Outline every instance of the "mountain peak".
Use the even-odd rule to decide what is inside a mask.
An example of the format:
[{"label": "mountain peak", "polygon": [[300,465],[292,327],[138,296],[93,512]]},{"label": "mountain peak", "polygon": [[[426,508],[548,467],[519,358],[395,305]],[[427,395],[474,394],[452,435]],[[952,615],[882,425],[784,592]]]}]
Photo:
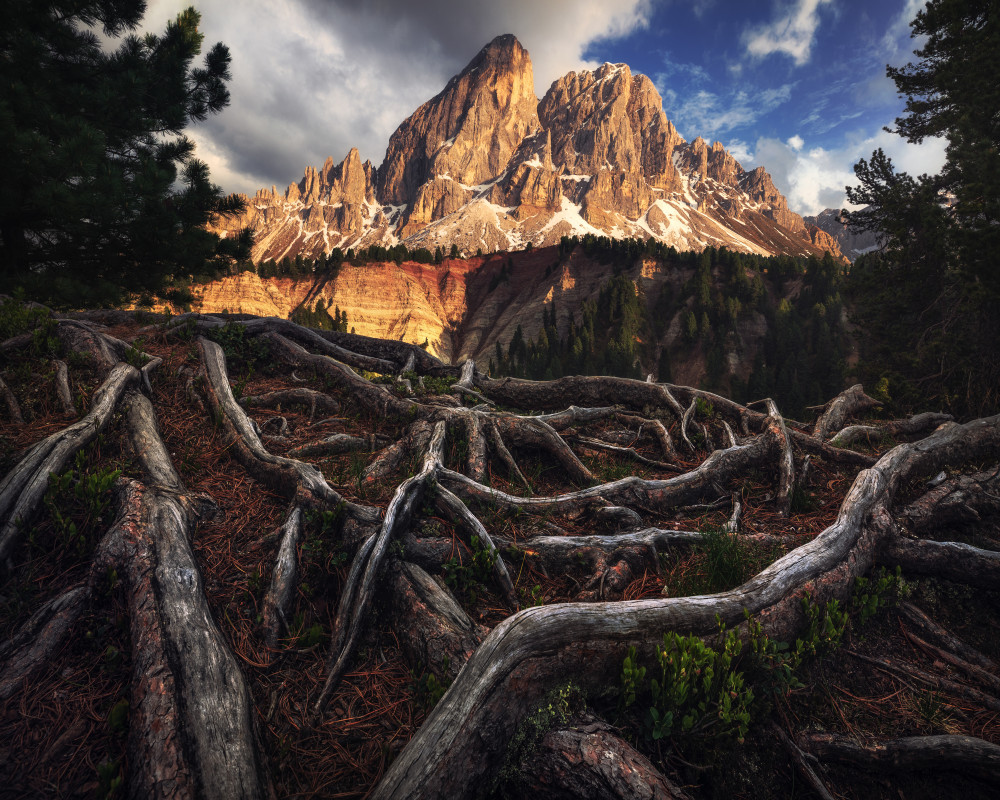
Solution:
[{"label": "mountain peak", "polygon": [[[499,175],[523,139],[538,128],[537,107],[530,56],[512,34],[504,34],[487,44],[464,69],[450,80],[443,91],[417,109],[396,131],[390,139],[385,161],[379,171],[379,195],[392,205],[408,205],[406,220],[412,230],[443,210],[471,199],[466,188],[484,183]],[[438,184],[429,197],[422,189],[432,183]],[[439,184],[441,180],[450,180],[452,185]]]},{"label": "mountain peak", "polygon": [[457,246],[467,252],[514,249],[556,243],[563,236],[591,234],[657,239],[683,250],[719,246],[760,253],[814,254],[835,249],[828,239],[810,232],[762,167],[746,172],[721,143],[697,137],[689,145],[667,119],[660,94],[648,76],[633,73],[628,65],[605,63],[592,70],[574,71],[554,81],[540,102],[535,95],[530,55],[509,32],[491,40],[438,94],[419,107],[392,135],[382,165],[376,170],[353,149],[339,165],[329,158],[320,170],[309,168],[300,183],[291,185],[283,197],[273,192],[258,193],[248,219],[238,221],[261,230],[253,256],[318,255],[329,250],[404,242],[410,247]]}]

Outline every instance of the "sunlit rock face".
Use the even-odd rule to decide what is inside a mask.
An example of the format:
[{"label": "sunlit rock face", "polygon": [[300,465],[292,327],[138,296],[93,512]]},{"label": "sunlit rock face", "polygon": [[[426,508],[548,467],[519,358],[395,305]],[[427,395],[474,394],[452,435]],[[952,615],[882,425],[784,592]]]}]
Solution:
[{"label": "sunlit rock face", "polygon": [[566,235],[654,238],[683,250],[723,246],[744,252],[799,255],[830,253],[842,257],[835,237],[819,235],[792,211],[762,166],[747,172],[719,142],[685,141],[666,117],[660,95],[646,75],[634,75],[625,64],[605,64],[592,71],[572,72],[553,82],[539,102],[535,94],[530,55],[511,34],[495,38],[436,96],[419,107],[392,135],[382,164],[377,169],[352,149],[340,164],[329,158],[321,168],[307,167],[301,180],[279,193],[275,187],[258,191],[241,217],[217,220],[213,229],[226,234],[248,225],[256,231],[253,259],[317,258],[334,250],[403,243],[412,248],[458,247],[465,254],[550,245]]}]

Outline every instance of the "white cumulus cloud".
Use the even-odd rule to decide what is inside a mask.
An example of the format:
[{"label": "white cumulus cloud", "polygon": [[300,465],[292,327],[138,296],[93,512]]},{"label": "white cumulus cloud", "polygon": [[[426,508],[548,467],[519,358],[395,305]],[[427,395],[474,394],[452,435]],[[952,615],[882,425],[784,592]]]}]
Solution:
[{"label": "white cumulus cloud", "polygon": [[774,53],[780,53],[791,57],[798,67],[810,61],[813,39],[820,23],[819,8],[832,0],[796,0],[795,4],[784,8],[777,18],[769,24],[751,29],[745,33],[744,39],[747,52],[754,57],[762,58]]},{"label": "white cumulus cloud", "polygon": [[790,208],[798,213],[814,215],[826,208],[847,207],[845,187],[856,183],[852,165],[862,158],[868,159],[876,148],[883,148],[897,169],[915,175],[940,172],[945,156],[945,142],[939,139],[927,140],[919,145],[910,144],[900,137],[884,131],[872,135],[857,134],[846,138],[843,145],[835,148],[808,147],[797,135],[786,141],[764,137],[758,139],[753,153],[747,153],[746,161],[738,158],[746,169],[763,165],[771,175],[776,187],[788,198]]}]

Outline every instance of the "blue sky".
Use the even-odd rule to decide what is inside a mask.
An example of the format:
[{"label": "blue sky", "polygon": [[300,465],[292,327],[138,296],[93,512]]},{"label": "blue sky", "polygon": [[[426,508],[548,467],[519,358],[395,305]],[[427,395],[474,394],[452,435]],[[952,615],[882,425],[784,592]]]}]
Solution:
[{"label": "blue sky", "polygon": [[[402,120],[439,90],[495,35],[513,32],[532,55],[536,94],[541,97],[553,80],[569,71],[622,62],[652,78],[664,100],[666,114],[688,141],[698,136],[721,141],[747,169],[763,164],[795,210],[805,214],[842,205],[854,162],[881,145],[900,167],[916,173],[937,171],[944,159],[941,141],[912,146],[885,131],[904,107],[885,75],[885,63],[902,64],[912,57],[908,23],[923,3],[918,0],[574,0],[206,0],[193,0],[201,14],[207,45],[222,40],[233,55],[232,105],[222,113],[190,130],[199,156],[210,164],[214,178],[225,190],[252,193],[260,186],[284,186],[299,179],[306,165],[320,166],[328,155],[339,162],[353,146],[376,165],[383,159],[389,136]],[[145,29],[158,31],[192,0],[149,0]]]}]

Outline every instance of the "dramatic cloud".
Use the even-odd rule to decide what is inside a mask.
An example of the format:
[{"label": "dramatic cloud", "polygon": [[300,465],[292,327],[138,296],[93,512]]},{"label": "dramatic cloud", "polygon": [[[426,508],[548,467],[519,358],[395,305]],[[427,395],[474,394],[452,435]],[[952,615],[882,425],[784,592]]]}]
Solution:
[{"label": "dramatic cloud", "polygon": [[[534,68],[536,94],[542,95],[554,79],[571,70],[596,66],[582,58],[587,46],[598,40],[624,36],[648,24],[651,0],[619,0],[611,5],[602,0],[512,0],[502,3],[432,0],[415,4],[410,0],[247,0],[236,5],[222,0],[202,0],[198,4],[207,46],[222,40],[233,54],[232,104],[223,113],[191,129],[200,157],[208,162],[215,180],[227,190],[251,192],[260,186],[283,185],[300,177],[306,164],[320,165],[328,155],[339,161],[355,146],[364,158],[380,164],[391,133],[402,120],[444,87],[445,83],[497,35],[513,32],[530,52]],[[167,21],[189,5],[189,0],[151,0],[144,24],[149,31],[162,31]]]},{"label": "dramatic cloud", "polygon": [[809,61],[815,33],[820,23],[818,10],[821,5],[827,4],[831,0],[798,0],[770,24],[752,29],[745,34],[744,39],[747,51],[752,56],[762,58],[774,53],[782,53],[792,58],[797,66],[803,65]]},{"label": "dramatic cloud", "polygon": [[938,172],[944,162],[946,145],[941,139],[929,140],[920,145],[910,144],[896,135],[881,131],[873,136],[851,136],[842,148],[830,149],[805,147],[806,143],[796,135],[784,142],[771,138],[758,138],[754,152],[739,161],[748,169],[762,164],[768,170],[777,188],[788,198],[790,207],[799,214],[816,214],[826,208],[846,207],[845,185],[856,183],[852,166],[860,158],[868,158],[876,148],[882,148],[892,160],[897,169],[915,175]]}]

